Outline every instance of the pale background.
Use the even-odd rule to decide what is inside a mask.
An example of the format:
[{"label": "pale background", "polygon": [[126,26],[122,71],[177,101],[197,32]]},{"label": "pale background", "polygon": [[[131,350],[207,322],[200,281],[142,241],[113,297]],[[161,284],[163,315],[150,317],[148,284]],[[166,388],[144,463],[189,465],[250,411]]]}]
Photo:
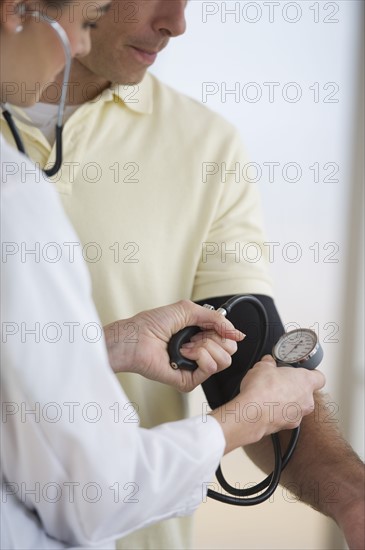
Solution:
[{"label": "pale background", "polygon": [[[152,69],[162,80],[219,112],[239,128],[250,158],[262,172],[258,183],[262,196],[268,242],[278,242],[270,269],[274,279],[277,305],[284,322],[315,328],[322,342],[325,358],[321,367],[327,377],[327,386],[339,411],[343,431],[360,456],[364,458],[363,251],[363,114],[360,84],[363,80],[363,2],[350,0],[281,2],[211,1],[191,0],[187,10],[188,32],[182,37],[174,40]],[[280,488],[271,502],[250,508],[233,507],[209,500],[201,506],[196,517],[195,548],[230,549],[323,549],[346,548],[334,523],[294,500]],[[230,479],[245,482],[262,480],[262,475],[238,452],[225,459],[225,471],[230,471]],[[199,389],[192,397],[192,413],[200,413],[203,395]],[[268,162],[280,163],[270,179]],[[237,94],[224,94],[224,90],[237,90]],[[216,93],[204,96],[203,91],[209,89]],[[248,178],[255,178],[255,171],[248,171]],[[293,261],[298,252],[298,262]]]}]

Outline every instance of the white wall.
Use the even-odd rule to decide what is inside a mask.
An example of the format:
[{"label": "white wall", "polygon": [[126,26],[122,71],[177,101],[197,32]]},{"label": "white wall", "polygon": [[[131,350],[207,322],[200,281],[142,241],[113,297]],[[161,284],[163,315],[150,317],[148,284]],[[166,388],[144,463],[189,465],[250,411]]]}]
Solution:
[{"label": "white wall", "polygon": [[[173,40],[152,71],[164,81],[222,114],[239,128],[253,164],[250,170],[242,169],[248,178],[258,178],[265,213],[267,242],[276,243],[271,265],[279,310],[285,322],[314,328],[319,334],[325,353],[322,369],[328,378],[328,388],[338,409],[346,435],[360,455],[364,456],[363,404],[364,400],[362,285],[363,245],[360,240],[362,207],[357,208],[363,192],[357,163],[362,153],[358,146],[363,129],[356,124],[359,119],[359,79],[362,2],[353,0],[280,2],[214,1],[191,0],[187,9],[188,30],[184,37]],[[219,503],[207,502],[198,513],[196,548],[341,548],[341,543],[332,527],[332,523],[301,504],[290,502],[280,494],[272,502],[250,510],[230,508]],[[243,480],[261,479],[255,468],[245,462],[243,467],[230,457],[231,468]],[[213,513],[219,514],[209,529],[204,529]],[[201,394],[197,392],[194,399],[198,411]],[[268,163],[279,163],[270,174]],[[357,341],[352,335],[357,326]],[[263,532],[263,522],[270,526]],[[350,354],[356,344],[356,354]]]}]

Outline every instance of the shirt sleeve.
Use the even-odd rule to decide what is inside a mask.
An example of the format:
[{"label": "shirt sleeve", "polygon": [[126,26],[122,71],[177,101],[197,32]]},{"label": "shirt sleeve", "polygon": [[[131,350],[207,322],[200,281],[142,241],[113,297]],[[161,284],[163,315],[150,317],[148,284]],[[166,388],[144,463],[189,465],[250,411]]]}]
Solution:
[{"label": "shirt sleeve", "polygon": [[222,128],[218,149],[216,146],[214,161],[205,164],[203,175],[203,183],[216,198],[216,210],[204,242],[195,280],[192,300],[197,301],[212,296],[234,295],[240,293],[259,294],[273,296],[272,281],[268,271],[268,248],[265,244],[264,227],[261,204],[258,188],[257,164],[249,162],[237,131],[226,123]]},{"label": "shirt sleeve", "polygon": [[190,514],[200,504],[224,450],[225,443],[222,429],[212,417],[203,416],[167,424],[148,430],[139,427],[137,414],[118,383],[109,366],[99,320],[92,302],[89,276],[76,245],[79,241],[66,219],[50,183],[32,184],[10,181],[2,189],[2,233],[3,243],[2,274],[2,362],[1,374],[3,415],[1,457],[3,475],[27,510],[36,513],[47,535],[70,545],[91,546],[102,544],[155,522],[175,516]]}]

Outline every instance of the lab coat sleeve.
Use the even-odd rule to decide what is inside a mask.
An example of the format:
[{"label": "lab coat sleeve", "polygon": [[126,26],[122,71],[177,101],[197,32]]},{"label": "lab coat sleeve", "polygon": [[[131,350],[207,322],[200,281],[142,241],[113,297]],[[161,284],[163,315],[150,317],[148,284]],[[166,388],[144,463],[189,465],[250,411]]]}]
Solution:
[{"label": "lab coat sleeve", "polygon": [[[69,224],[49,183],[30,184],[12,182],[2,188],[2,232],[4,256],[2,262],[2,366],[1,374],[3,416],[1,458],[3,473],[8,483],[13,483],[18,497],[28,509],[37,513],[47,534],[68,544],[91,547],[102,544],[160,520],[192,513],[205,496],[207,487],[223,453],[225,442],[221,428],[214,419],[205,415],[145,430],[139,427],[137,414],[118,384],[109,366],[99,321],[92,302],[89,277],[76,244],[78,240]],[[164,408],[164,402],[155,405]]]}]

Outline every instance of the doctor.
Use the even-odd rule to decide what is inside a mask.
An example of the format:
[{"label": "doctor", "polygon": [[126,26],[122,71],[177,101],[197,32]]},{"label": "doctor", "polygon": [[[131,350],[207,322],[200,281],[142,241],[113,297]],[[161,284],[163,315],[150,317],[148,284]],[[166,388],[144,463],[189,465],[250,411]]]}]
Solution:
[{"label": "doctor", "polygon": [[[90,279],[81,254],[50,259],[49,250],[77,242],[77,237],[64,214],[54,189],[28,159],[1,141],[1,195],[3,252],[1,285],[2,349],[1,389],[2,413],[1,477],[1,548],[28,548],[113,547],[116,538],[163,519],[192,513],[204,497],[204,483],[210,480],[223,454],[237,447],[258,441],[265,435],[297,426],[300,419],[291,422],[281,413],[288,402],[298,402],[304,417],[314,408],[313,393],[324,386],[324,378],[321,372],[287,368],[277,369],[272,359],[267,356],[246,376],[236,403],[240,408],[252,400],[262,407],[262,416],[256,424],[248,423],[242,415],[238,423],[221,408],[206,416],[170,423],[148,430],[139,427],[137,415],[115,378],[110,363],[115,369],[139,373],[150,378],[173,384],[181,389],[190,389],[216,371],[227,367],[241,335],[217,314],[186,301],[141,314],[117,326],[122,329],[132,322],[139,337],[114,339],[108,351],[99,331],[100,323],[91,299]],[[90,49],[90,29],[109,4],[107,0],[22,2],[22,11],[17,0],[1,0],[1,101],[6,102],[9,89],[14,103],[36,100],[43,87],[64,67],[64,53],[56,32],[40,15],[54,16],[67,33],[73,55],[84,56]],[[199,372],[194,379],[182,380],[180,371],[172,380],[165,344],[176,330],[192,324],[211,327],[183,353],[199,362]],[[268,401],[279,403],[272,418]]]}]

